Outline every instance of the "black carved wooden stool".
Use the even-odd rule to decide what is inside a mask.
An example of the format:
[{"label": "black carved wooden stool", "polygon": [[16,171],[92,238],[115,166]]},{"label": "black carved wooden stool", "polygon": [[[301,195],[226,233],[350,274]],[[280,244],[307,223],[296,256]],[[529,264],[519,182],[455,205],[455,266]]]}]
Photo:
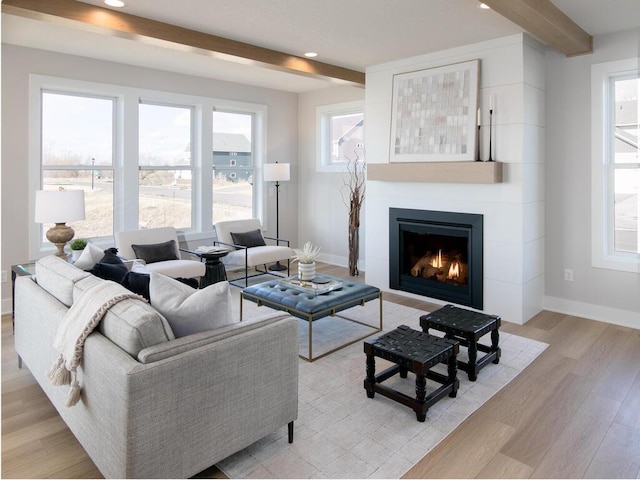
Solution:
[{"label": "black carved wooden stool", "polygon": [[[364,387],[369,398],[373,398],[376,392],[413,409],[419,422],[424,422],[429,408],[447,394],[451,397],[456,397],[458,387],[456,355],[459,349],[458,341],[433,336],[402,325],[394,330],[378,337],[364,341],[364,351],[366,355],[366,377],[364,381]],[[408,370],[416,375],[415,399],[380,383],[399,373],[402,378],[406,378]],[[397,364],[376,375],[375,373],[375,356]],[[440,363],[448,363],[447,376],[430,370]],[[426,378],[442,385],[427,396]]]},{"label": "black carved wooden stool", "polygon": [[[475,381],[480,370],[490,362],[499,363],[501,352],[499,346],[499,328],[501,324],[500,316],[484,314],[464,309],[449,304],[433,312],[420,317],[420,322],[423,332],[428,333],[429,328],[444,332],[446,337],[457,340],[468,349],[468,362],[458,360],[458,367],[467,372],[469,380]],[[490,332],[491,334],[491,346],[479,344],[478,339]],[[478,350],[487,353],[478,361],[477,355]]]}]

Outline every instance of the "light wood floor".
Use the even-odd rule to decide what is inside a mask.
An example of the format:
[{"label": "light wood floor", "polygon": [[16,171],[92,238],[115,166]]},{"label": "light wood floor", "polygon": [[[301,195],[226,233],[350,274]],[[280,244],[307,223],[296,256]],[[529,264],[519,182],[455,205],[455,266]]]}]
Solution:
[{"label": "light wood floor", "polygon": [[[549,312],[542,312],[523,327],[503,321],[503,331],[549,343],[550,347],[514,380],[478,410],[405,475],[409,478],[640,478],[640,331]],[[2,318],[2,443],[1,474],[3,478],[101,478],[100,473],[75,439],[26,368],[18,369],[13,342],[11,317],[5,314]],[[385,292],[385,300],[429,311],[437,308],[432,304]],[[339,276],[346,276],[345,269],[324,265],[320,271]],[[213,467],[197,476],[203,478],[224,478],[220,471]]]}]

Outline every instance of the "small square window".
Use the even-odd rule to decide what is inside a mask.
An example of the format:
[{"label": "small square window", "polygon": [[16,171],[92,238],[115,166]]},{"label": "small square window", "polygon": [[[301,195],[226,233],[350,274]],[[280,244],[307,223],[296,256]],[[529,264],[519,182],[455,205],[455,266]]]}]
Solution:
[{"label": "small square window", "polygon": [[330,172],[334,171],[338,172],[345,171],[349,161],[364,161],[364,114],[362,102],[350,102],[346,103],[319,107],[317,111],[318,125],[318,171]]}]

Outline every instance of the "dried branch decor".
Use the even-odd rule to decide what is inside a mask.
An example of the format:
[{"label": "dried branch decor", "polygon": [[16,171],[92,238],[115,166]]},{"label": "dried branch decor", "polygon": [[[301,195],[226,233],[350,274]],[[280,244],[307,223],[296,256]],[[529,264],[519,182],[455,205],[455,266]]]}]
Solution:
[{"label": "dried branch decor", "polygon": [[360,216],[361,208],[365,198],[366,182],[366,162],[356,154],[354,159],[347,158],[347,171],[341,193],[344,203],[349,209],[348,241],[349,257],[348,261],[349,269],[350,276],[359,276],[358,264],[359,254],[359,238]]}]

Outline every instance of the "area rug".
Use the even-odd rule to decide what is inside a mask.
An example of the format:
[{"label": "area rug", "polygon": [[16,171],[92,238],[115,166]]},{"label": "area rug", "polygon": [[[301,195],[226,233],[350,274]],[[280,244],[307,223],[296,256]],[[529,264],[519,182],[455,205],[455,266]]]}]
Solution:
[{"label": "area rug", "polygon": [[[299,378],[299,415],[295,425],[294,444],[287,443],[287,427],[281,429],[217,464],[218,468],[230,478],[399,478],[478,408],[512,380],[546,348],[548,344],[501,332],[500,341],[502,356],[499,364],[490,364],[481,371],[476,382],[470,382],[464,372],[458,375],[460,387],[456,398],[445,397],[429,409],[425,423],[418,422],[411,409],[377,394],[374,399],[367,398],[363,385],[365,374],[365,359],[362,342],[357,342],[311,363],[300,359]],[[383,301],[385,332],[403,324],[419,330],[419,317],[427,312]],[[379,312],[379,302],[374,301],[346,311],[345,315],[375,325]],[[410,373],[408,379],[400,379],[397,375],[384,383],[413,396],[415,376]],[[266,312],[246,301],[244,307],[247,316]],[[376,358],[376,368],[379,372],[390,364]],[[427,388],[438,387],[428,380]],[[299,327],[306,328],[306,322],[302,322]]]}]

